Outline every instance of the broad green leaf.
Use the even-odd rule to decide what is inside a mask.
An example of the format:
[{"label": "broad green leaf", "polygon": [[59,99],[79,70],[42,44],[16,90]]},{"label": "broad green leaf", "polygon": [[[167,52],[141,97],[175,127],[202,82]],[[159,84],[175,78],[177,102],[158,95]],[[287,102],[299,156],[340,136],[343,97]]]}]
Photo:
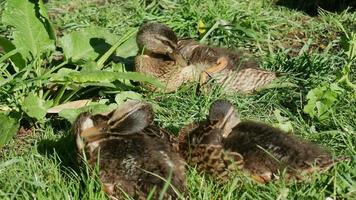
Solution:
[{"label": "broad green leaf", "polygon": [[116,49],[126,42],[131,38],[132,39],[137,31],[137,29],[129,29],[127,33],[122,36],[119,41],[118,41],[114,44],[113,45],[110,49],[108,49],[98,61],[97,64],[97,68],[100,69],[104,66],[104,64],[108,59],[115,51]]},{"label": "broad green leaf", "polygon": [[117,108],[117,104],[110,104],[108,105],[95,103],[95,104],[90,105],[86,106],[76,109],[65,109],[59,112],[59,115],[67,120],[72,123],[80,113],[85,112],[89,112],[93,114],[95,114],[109,112]]},{"label": "broad green leaf", "polygon": [[128,39],[123,43],[116,49],[116,55],[123,58],[126,58],[137,55],[138,49],[136,41],[136,34],[132,34],[130,38]]},{"label": "broad green leaf", "polygon": [[41,22],[36,16],[35,5],[29,1],[25,0],[11,0],[7,2],[3,15],[2,20],[4,24],[14,27],[12,35],[13,43],[17,49],[18,48],[22,56],[27,59],[31,59],[33,57],[37,57],[41,56],[44,52],[55,50],[54,41],[50,39],[45,27]]},{"label": "broad green leaf", "polygon": [[86,82],[88,83],[83,83],[79,84],[81,88],[82,87],[86,87],[90,86],[101,87],[113,88],[117,88],[118,87],[114,84],[109,82]]},{"label": "broad green leaf", "polygon": [[104,29],[97,27],[92,27],[90,28],[83,29],[79,31],[75,31],[63,36],[60,40],[61,45],[63,49],[66,59],[74,63],[82,63],[85,61],[95,60],[102,55],[108,50],[109,50],[114,42],[115,36],[109,32]]},{"label": "broad green leaf", "polygon": [[327,119],[332,108],[334,104],[338,99],[340,95],[343,91],[344,90],[335,83],[333,83],[329,85],[324,83],[317,87],[309,91],[307,95],[308,102],[304,107],[303,111],[308,114],[312,117],[316,117],[318,120],[322,120]]},{"label": "broad green leaf", "polygon": [[52,105],[52,101],[46,101],[42,99],[36,95],[32,93],[30,93],[24,100],[22,104],[22,108],[27,115],[36,119],[39,121],[43,121],[48,109]]},{"label": "broad green leaf", "polygon": [[68,102],[52,107],[46,111],[48,112],[46,113],[58,113],[62,110],[67,109],[77,109],[83,107],[87,105],[92,101],[88,99],[83,99],[85,100],[80,100]]},{"label": "broad green leaf", "polygon": [[42,0],[39,0],[38,3],[38,7],[39,7],[38,11],[40,15],[44,18],[43,21],[43,22],[48,33],[50,38],[51,39],[55,41],[57,40],[55,28],[54,27],[50,20],[47,10]]},{"label": "broad green leaf", "polygon": [[77,71],[72,69],[66,68],[62,68],[58,70],[58,72],[52,74],[50,80],[50,81],[55,82],[64,82],[69,81],[69,77],[68,79],[70,73],[77,72]]},{"label": "broad green leaf", "polygon": [[72,61],[70,62],[76,63],[84,61],[85,59],[94,60],[98,57],[98,55],[94,50],[94,49],[90,44],[90,39],[85,32],[73,32],[68,35],[64,35],[60,40],[66,59]]},{"label": "broad green leaf", "polygon": [[129,99],[134,100],[138,100],[142,99],[142,95],[138,93],[131,91],[125,91],[118,93],[115,97],[115,102],[119,105],[121,105],[125,100]]},{"label": "broad green leaf", "polygon": [[81,70],[82,71],[93,71],[97,70],[97,64],[96,62],[92,60],[89,60],[87,61],[83,64],[81,65],[83,66]]},{"label": "broad green leaf", "polygon": [[20,126],[19,119],[15,117],[4,113],[0,113],[0,147],[1,147],[9,141],[17,132]]},{"label": "broad green leaf", "polygon": [[[74,84],[69,85],[74,87],[80,85],[80,87],[95,86],[104,87],[108,87],[115,88],[116,86],[112,83],[105,80],[104,80],[100,82],[94,82],[90,81],[83,83],[74,83],[72,79],[70,78],[71,74],[72,73],[78,73],[78,71],[72,69],[66,68],[62,68],[56,73],[54,73],[50,79],[51,82],[60,83],[66,83],[70,82]],[[81,72],[79,73],[84,73],[85,71],[85,70]],[[70,89],[72,88],[67,88]]]},{"label": "broad green leaf", "polygon": [[124,64],[122,63],[113,63],[112,62],[111,67],[114,72],[127,72],[127,71]]},{"label": "broad green leaf", "polygon": [[[20,53],[17,53],[9,57],[11,61],[15,67],[16,68],[20,70],[24,68],[26,66],[26,62],[23,58]],[[16,48],[12,43],[11,41],[3,37],[0,37],[0,47],[2,47],[5,52],[6,53],[7,53],[15,49]]]},{"label": "broad green leaf", "polygon": [[120,72],[100,71],[94,71],[92,72],[81,72],[83,73],[78,72],[74,72],[70,74],[70,79],[73,81],[77,83],[94,82],[106,82],[104,81],[111,82],[117,80],[123,79],[126,80],[130,80],[144,82],[150,83],[155,86],[162,88],[162,84],[158,80],[153,77],[145,75],[140,73],[134,72]]}]

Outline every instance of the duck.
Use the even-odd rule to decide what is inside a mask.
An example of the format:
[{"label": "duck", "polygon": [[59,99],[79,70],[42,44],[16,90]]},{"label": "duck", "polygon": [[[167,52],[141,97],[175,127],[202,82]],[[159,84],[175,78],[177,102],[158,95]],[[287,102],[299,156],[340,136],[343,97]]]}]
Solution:
[{"label": "duck", "polygon": [[[81,113],[73,123],[72,131],[75,137],[78,159],[88,163],[89,166],[94,169],[98,165],[99,172],[98,176],[102,184],[103,189],[111,199],[122,199],[126,194],[135,199],[146,199],[148,194],[153,191],[153,198],[157,198],[164,192],[164,199],[175,199],[185,194],[186,188],[185,161],[183,160],[174,146],[169,132],[153,124],[154,114],[152,107],[149,103],[141,101],[127,101],[115,110],[108,113],[102,113],[93,115],[88,112]],[[168,184],[168,190],[164,189]]]},{"label": "duck", "polygon": [[294,180],[301,181],[308,179],[313,172],[321,172],[326,171],[336,163],[330,152],[320,145],[310,142],[291,133],[288,133],[265,123],[248,120],[241,121],[237,112],[229,101],[223,100],[216,100],[211,106],[206,120],[198,122],[194,122],[182,128],[179,133],[179,151],[188,164],[196,167],[198,171],[211,175],[219,180],[225,181],[232,176],[234,171],[239,171],[246,174],[258,183],[266,183],[283,178],[288,181]]},{"label": "duck", "polygon": [[173,30],[163,24],[155,22],[147,22],[140,27],[137,35],[136,40],[139,51],[135,59],[134,70],[143,74],[152,76],[160,81],[165,87],[163,91],[158,88],[151,85],[142,83],[147,88],[152,91],[172,92],[178,89],[182,85],[187,82],[193,81],[195,79],[194,75],[196,70],[192,66],[188,66],[186,62],[177,50],[177,43],[178,39]]},{"label": "duck", "polygon": [[[201,82],[206,82],[202,78],[206,77],[200,75],[205,71],[204,74],[209,73],[213,73],[220,70],[225,67],[226,63],[224,58],[219,59],[214,63],[196,63],[192,64],[188,63],[185,57],[183,56],[178,47],[178,43],[179,39],[173,30],[164,24],[156,22],[147,22],[139,28],[136,39],[137,45],[139,50],[135,60],[134,70],[141,73],[152,76],[153,76],[166,86],[162,91],[167,93],[175,91],[181,86],[186,83]],[[148,84],[142,84],[151,91],[156,91],[160,89]]]},{"label": "duck", "polygon": [[[241,52],[230,49],[204,45],[192,39],[183,38],[178,38],[174,31],[164,24],[156,22],[147,22],[140,27],[137,35],[136,40],[139,51],[135,59],[135,71],[150,75],[156,78],[165,85],[165,92],[172,92],[176,90],[185,83],[198,82],[202,91],[210,91],[213,84],[206,84],[213,82],[217,85],[221,85],[225,93],[229,93],[238,92],[247,94],[255,92],[257,89],[262,88],[277,78],[278,73],[261,69],[256,61],[250,59]],[[146,84],[145,86],[150,90],[157,91],[156,87]]]},{"label": "duck", "polygon": [[[230,133],[233,127],[238,124],[239,118],[235,116],[233,110],[229,107],[222,108],[215,106],[210,108],[209,114],[206,120],[191,123],[181,128],[178,135],[178,148],[181,155],[190,167],[196,167],[198,172],[202,172],[211,176],[223,183],[227,181],[231,175],[238,170],[241,170],[244,165],[244,161],[242,155],[237,152],[227,151],[224,148],[223,141],[225,136]],[[227,110],[226,113],[222,113],[222,109]]]},{"label": "duck", "polygon": [[232,49],[206,45],[200,43],[192,39],[187,39],[182,39],[178,40],[178,48],[180,53],[185,60],[192,65],[199,66],[201,65],[206,66],[213,66],[205,68],[205,69],[200,76],[200,86],[205,86],[205,89],[209,89],[212,85],[206,84],[212,79],[216,85],[222,85],[222,89],[226,93],[238,92],[247,94],[252,93],[274,81],[280,74],[275,72],[262,69],[256,61],[243,53],[243,52]]}]

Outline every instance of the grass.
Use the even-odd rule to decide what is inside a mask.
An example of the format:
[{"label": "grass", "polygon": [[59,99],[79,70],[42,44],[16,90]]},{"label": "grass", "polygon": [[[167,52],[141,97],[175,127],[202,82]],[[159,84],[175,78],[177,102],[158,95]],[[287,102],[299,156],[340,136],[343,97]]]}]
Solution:
[{"label": "grass", "polygon": [[[240,95],[224,96],[218,90],[202,95],[196,95],[195,85],[185,86],[175,93],[170,94],[150,93],[143,93],[144,99],[154,104],[157,112],[156,123],[176,134],[181,127],[190,122],[204,118],[211,103],[215,100],[221,98],[227,99],[234,103],[242,118],[258,120],[278,126],[285,122],[290,122],[293,128],[293,132],[307,139],[326,146],[336,156],[351,156],[351,161],[340,163],[324,174],[315,174],[308,182],[288,184],[282,180],[264,185],[256,184],[244,175],[238,175],[224,185],[219,185],[209,178],[198,174],[193,168],[188,173],[189,199],[324,199],[328,197],[335,199],[356,199],[356,108],[355,91],[343,84],[344,91],[330,110],[330,117],[321,121],[311,117],[302,111],[307,102],[306,96],[309,91],[324,82],[331,83],[336,81],[347,58],[343,51],[343,32],[338,28],[337,21],[349,32],[356,30],[356,13],[346,11],[335,13],[320,10],[318,16],[312,17],[299,11],[277,6],[267,0],[251,0],[247,1],[227,0],[215,1],[211,0],[199,1],[190,0],[178,1],[165,1],[73,0],[52,0],[47,4],[52,20],[60,32],[68,32],[90,26],[101,26],[120,36],[130,27],[137,27],[145,21],[154,20],[168,24],[182,37],[192,37],[198,40],[204,36],[198,33],[197,24],[200,19],[208,29],[214,25],[217,20],[223,20],[229,24],[214,30],[206,39],[209,44],[233,47],[245,50],[259,59],[263,68],[287,73],[288,80],[298,87],[267,89],[254,95],[244,96]],[[30,135],[18,135],[0,150],[0,199],[103,199],[107,198],[100,188],[99,180],[84,168],[77,167],[74,152],[74,142],[70,134],[70,123],[56,119],[48,119],[44,126],[37,126]],[[356,82],[356,64],[353,62],[350,74],[351,81]],[[7,35],[6,27],[0,24],[0,35]],[[282,123],[275,114],[278,110],[285,119]]]}]

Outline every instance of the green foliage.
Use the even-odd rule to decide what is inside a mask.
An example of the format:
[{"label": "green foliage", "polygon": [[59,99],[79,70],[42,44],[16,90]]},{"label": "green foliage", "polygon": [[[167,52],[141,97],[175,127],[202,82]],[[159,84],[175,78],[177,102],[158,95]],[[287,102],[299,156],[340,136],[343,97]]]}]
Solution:
[{"label": "green foliage", "polygon": [[281,114],[281,110],[278,109],[274,111],[274,114],[278,122],[276,125],[282,130],[286,132],[293,132],[293,127],[292,123],[287,117],[283,117]]},{"label": "green foliage", "polygon": [[306,104],[303,111],[308,114],[312,117],[315,117],[320,120],[326,119],[328,118],[330,113],[333,109],[333,106],[336,101],[339,100],[340,95],[343,91],[344,90],[335,83],[333,83],[329,85],[327,84],[323,84],[320,86],[309,91],[306,97],[308,100],[307,106]]},{"label": "green foliage", "polygon": [[28,60],[31,60],[40,56],[45,53],[48,53],[54,50],[54,40],[50,39],[49,35],[45,27],[36,15],[35,8],[34,4],[26,0],[12,0],[7,2],[2,18],[3,23],[13,27],[14,29],[12,33],[13,44],[18,48],[22,56]]},{"label": "green foliage", "polygon": [[[17,52],[13,55],[9,57],[11,58],[9,58],[13,64],[15,68],[15,70],[22,69],[25,67],[26,63],[26,62],[23,58],[21,54]],[[4,50],[4,52],[8,53],[15,50],[16,48],[11,41],[5,38],[1,37],[0,38],[0,45]]]},{"label": "green foliage", "polygon": [[72,123],[80,113],[85,112],[89,112],[93,114],[103,113],[105,112],[109,112],[117,108],[118,105],[114,103],[112,104],[107,105],[99,103],[95,103],[93,104],[76,109],[65,109],[59,112],[59,116],[60,116]]},{"label": "green foliage", "polygon": [[[124,49],[128,47],[132,47],[133,38],[136,38],[136,34],[134,34],[138,31],[136,29],[132,29],[123,35],[121,39],[114,44],[111,48],[107,50],[105,54],[99,59],[97,63],[97,68],[101,70],[104,64],[108,59],[115,51],[120,45],[121,47],[119,48]],[[132,52],[132,54],[131,55],[126,53],[127,54],[122,55],[118,54],[118,56],[120,56],[124,57],[136,55],[137,54],[131,51],[133,50],[127,52]],[[123,45],[124,43],[128,45]],[[124,46],[121,46],[122,45]]]},{"label": "green foliage", "polygon": [[[103,71],[98,70],[90,71],[78,71],[66,68],[63,68],[57,72],[51,79],[51,81],[56,82],[56,81],[61,82],[68,82],[81,84],[86,83],[110,83],[116,80],[122,80],[122,79],[138,81],[144,81],[149,82],[154,85],[158,87],[163,87],[161,83],[154,78],[152,77],[135,72],[117,72],[109,71],[101,70]],[[113,88],[116,85],[112,85]]]},{"label": "green foliage", "polygon": [[14,116],[9,115],[4,113],[0,113],[0,147],[1,147],[9,141],[16,133],[19,127],[20,123],[19,124],[19,119]]},{"label": "green foliage", "polygon": [[123,58],[127,58],[131,56],[135,56],[137,54],[138,50],[137,44],[136,41],[136,35],[132,35],[132,36],[128,38],[125,42],[120,45],[120,49],[119,47],[116,51],[116,55],[117,55]]},{"label": "green foliage", "polygon": [[47,109],[51,107],[53,103],[51,100],[46,101],[42,99],[36,95],[32,93],[31,93],[23,100],[22,107],[23,111],[29,116],[39,121],[44,121],[44,118],[47,112]]},{"label": "green foliage", "polygon": [[356,34],[352,32],[349,34],[341,24],[340,22],[335,20],[335,22],[344,33],[345,35],[343,43],[346,44],[344,47],[346,58],[345,64],[341,72],[341,77],[335,82],[330,84],[324,83],[317,87],[309,91],[306,97],[308,99],[308,103],[304,107],[304,112],[308,114],[312,117],[315,117],[319,120],[323,120],[329,118],[330,113],[334,111],[334,104],[340,100],[340,96],[345,92],[344,88],[340,87],[340,83],[345,82],[348,87],[352,89],[353,97],[351,98],[356,98],[356,85],[351,82],[349,78],[351,67],[355,60],[356,56]]},{"label": "green foliage", "polygon": [[138,100],[142,99],[142,95],[138,93],[131,91],[125,91],[118,93],[115,97],[115,102],[119,105],[123,103],[124,103],[125,100],[129,99],[134,100]]},{"label": "green foliage", "polygon": [[67,60],[74,63],[79,63],[90,60],[95,60],[99,58],[102,54],[106,52],[114,41],[115,36],[110,33],[104,29],[96,27],[91,27],[89,28],[82,29],[78,31],[74,31],[68,34],[63,36],[60,40],[61,45],[63,49],[64,54]]},{"label": "green foliage", "polygon": [[[307,182],[287,183],[283,178],[268,184],[257,184],[243,173],[234,174],[230,181],[220,184],[192,168],[187,169],[188,187],[186,199],[327,199],[355,199],[356,183],[355,157],[356,153],[356,96],[351,95],[356,92],[351,85],[355,82],[356,66],[346,53],[356,26],[356,13],[348,11],[337,13],[330,13],[319,10],[319,17],[310,17],[302,12],[274,5],[276,1],[254,0],[247,1],[225,0],[216,1],[176,0],[155,1],[137,0],[130,1],[78,0],[50,0],[45,5],[48,9],[54,26],[61,34],[56,37],[56,51],[45,53],[38,59],[30,59],[25,67],[16,72],[12,55],[19,52],[17,48],[5,51],[0,46],[0,111],[15,113],[22,117],[21,123],[25,128],[37,120],[28,116],[21,108],[23,101],[31,92],[45,101],[53,101],[53,106],[69,101],[91,98],[93,104],[101,104],[86,110],[92,112],[109,110],[111,104],[114,108],[124,100],[140,98],[151,102],[156,110],[155,123],[175,134],[186,124],[205,119],[211,103],[220,98],[230,100],[238,110],[241,118],[262,121],[289,130],[293,127],[292,133],[322,145],[333,153],[334,157],[345,156],[349,157],[351,161],[337,162],[328,172],[313,174]],[[61,35],[65,36],[91,27],[115,34],[112,41],[101,36],[92,35],[105,41],[107,49],[111,49],[128,32],[149,19],[166,23],[182,37],[192,37],[198,40],[204,37],[205,43],[243,49],[257,57],[263,68],[282,72],[295,87],[276,87],[246,96],[238,95],[226,96],[215,90],[206,94],[196,94],[195,85],[186,86],[174,93],[167,94],[142,92],[126,80],[115,80],[111,82],[92,82],[76,83],[72,81],[70,73],[98,70],[99,58],[103,64],[100,68],[106,72],[125,72],[136,52],[135,36],[130,37],[107,58],[102,56],[107,52],[101,52],[89,59],[82,57],[79,62],[72,62],[69,58],[59,59],[63,54],[61,43]],[[82,109],[61,111],[59,118],[53,115],[44,123],[36,123],[31,132],[8,142],[0,151],[0,199],[108,199],[101,187],[97,174],[88,173],[89,169],[85,166],[79,169],[74,160],[75,142],[70,131],[70,124],[61,118],[72,121]],[[304,106],[308,104],[306,97],[309,91],[319,87],[321,96],[335,83],[344,90],[337,93],[337,99],[325,114],[328,118],[320,120],[304,113]],[[12,42],[12,29],[0,22],[0,36]],[[34,12],[44,25],[51,39],[50,31],[39,3]],[[206,32],[199,33],[198,24],[200,19],[204,24]],[[313,104],[313,113],[318,116],[318,108]],[[0,14],[2,14],[4,3],[0,0]],[[322,103],[324,98],[317,97]],[[7,118],[1,122],[8,122]],[[13,117],[18,121],[19,117]]]},{"label": "green foliage", "polygon": [[[0,36],[0,49],[5,53],[0,57],[1,75],[0,84],[2,88],[0,96],[5,107],[23,116],[25,122],[32,124],[37,121],[44,123],[48,108],[73,100],[80,99],[88,92],[96,91],[96,97],[105,98],[107,93],[115,93],[135,87],[129,81],[149,82],[158,87],[162,87],[162,84],[153,78],[134,72],[125,71],[127,58],[136,54],[137,49],[135,39],[136,29],[130,29],[119,38],[104,28],[91,26],[65,34],[59,38],[51,21],[46,8],[42,1],[18,0],[8,0],[5,5],[4,11],[2,15],[2,22],[7,26],[10,37]],[[65,60],[54,60],[57,55],[64,56]],[[114,63],[111,58],[118,58],[123,59]],[[123,66],[121,71],[116,71],[119,64]]]}]

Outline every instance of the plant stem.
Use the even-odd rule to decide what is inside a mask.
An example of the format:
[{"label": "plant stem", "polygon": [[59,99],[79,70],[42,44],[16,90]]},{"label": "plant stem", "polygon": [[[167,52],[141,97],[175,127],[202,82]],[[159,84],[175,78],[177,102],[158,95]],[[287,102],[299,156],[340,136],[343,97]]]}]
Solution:
[{"label": "plant stem", "polygon": [[218,21],[216,21],[214,25],[210,28],[200,41],[200,43],[204,43],[204,42],[207,38],[215,29],[219,27],[221,23],[220,23],[219,19]]},{"label": "plant stem", "polygon": [[114,52],[118,47],[128,40],[131,36],[137,32],[136,28],[131,30],[129,30],[125,35],[121,37],[119,41],[114,44],[97,62],[97,69],[102,69],[103,66],[105,62]]},{"label": "plant stem", "polygon": [[65,83],[60,90],[58,95],[56,97],[54,101],[53,106],[55,106],[59,104],[60,100],[62,97],[66,89],[69,84],[70,83]]},{"label": "plant stem", "polygon": [[70,100],[80,89],[81,88],[78,88],[70,92],[64,100],[63,102],[66,102]]},{"label": "plant stem", "polygon": [[64,65],[68,64],[68,61],[65,61],[60,64],[54,67],[44,74],[44,76],[51,74],[53,72],[58,69],[63,67]]}]

